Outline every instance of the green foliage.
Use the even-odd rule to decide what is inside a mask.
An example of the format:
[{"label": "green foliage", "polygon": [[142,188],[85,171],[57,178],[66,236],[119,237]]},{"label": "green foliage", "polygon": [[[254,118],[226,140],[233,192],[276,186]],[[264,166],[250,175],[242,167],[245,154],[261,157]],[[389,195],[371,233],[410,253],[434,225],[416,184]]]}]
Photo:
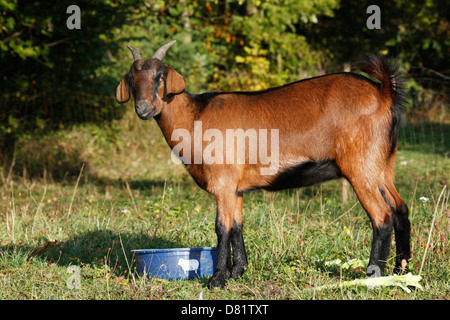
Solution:
[{"label": "green foliage", "polygon": [[[378,2],[381,12],[381,30],[367,30],[366,25],[367,14],[365,14],[368,3],[359,1],[342,1],[338,10],[335,10],[332,18],[325,17],[311,32],[310,41],[316,44],[316,48],[322,50],[332,63],[340,62],[344,63],[359,58],[361,54],[369,52],[391,56],[399,59],[404,63],[411,65],[422,65],[435,70],[442,71],[448,69],[449,40],[450,32],[448,19],[449,3],[444,1],[422,0],[409,1],[403,0]],[[377,4],[376,0],[370,4]]]}]

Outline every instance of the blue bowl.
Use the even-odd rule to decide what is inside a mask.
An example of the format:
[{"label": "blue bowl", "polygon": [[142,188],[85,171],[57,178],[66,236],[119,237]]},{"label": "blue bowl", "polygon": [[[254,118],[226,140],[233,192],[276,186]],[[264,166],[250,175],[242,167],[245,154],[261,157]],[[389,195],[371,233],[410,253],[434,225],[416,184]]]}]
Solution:
[{"label": "blue bowl", "polygon": [[183,280],[196,278],[209,277],[214,273],[217,261],[217,247],[201,247],[199,248],[183,248],[161,249],[150,249],[132,250],[136,261],[138,274],[142,276],[153,277],[161,279],[178,280]]}]

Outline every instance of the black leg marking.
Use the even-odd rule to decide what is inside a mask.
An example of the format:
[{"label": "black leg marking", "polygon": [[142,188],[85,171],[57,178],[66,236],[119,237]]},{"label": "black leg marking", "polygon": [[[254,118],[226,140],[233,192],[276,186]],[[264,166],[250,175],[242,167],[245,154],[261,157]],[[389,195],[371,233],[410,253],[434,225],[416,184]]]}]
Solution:
[{"label": "black leg marking", "polygon": [[231,240],[233,252],[233,265],[231,273],[231,277],[235,279],[240,278],[247,269],[248,264],[245,249],[242,230],[242,225],[240,225],[234,221],[232,230],[231,235]]},{"label": "black leg marking", "polygon": [[399,274],[403,272],[405,265],[401,266],[404,259],[406,264],[411,257],[410,236],[410,228],[411,230],[410,222],[408,218],[408,208],[406,204],[402,203],[394,214],[394,224],[396,247],[396,260],[394,272]]},{"label": "black leg marking", "polygon": [[[389,258],[391,243],[393,228],[393,223],[391,219],[390,220],[377,227],[372,220],[373,228],[373,236],[371,252],[369,261],[369,265],[367,269],[367,276],[379,276],[383,274],[386,264],[388,258]],[[391,212],[395,212],[394,206],[390,202],[385,193],[382,187],[379,186],[378,188],[381,195],[383,199],[388,206]]]},{"label": "black leg marking", "polygon": [[[396,249],[396,260],[394,272],[399,274],[403,272],[405,266],[411,256],[410,239],[410,222],[408,218],[408,209],[407,205],[403,202],[398,204],[394,207],[387,198],[385,193],[383,189],[379,186],[379,190],[384,200],[389,207],[393,214],[393,225],[395,233]],[[396,198],[391,193],[394,199]],[[388,189],[389,193],[391,191]]]},{"label": "black leg marking", "polygon": [[218,252],[216,269],[213,275],[208,282],[208,286],[210,289],[216,287],[223,287],[231,274],[231,255],[230,236],[231,232],[227,230],[225,226],[221,224],[217,216],[215,229],[218,237],[218,244],[217,248]]},{"label": "black leg marking", "polygon": [[392,235],[393,227],[393,223],[391,222],[373,228],[373,236],[371,252],[370,256],[369,265],[367,269],[367,276],[378,275],[382,275],[384,271],[388,257],[389,257]]}]

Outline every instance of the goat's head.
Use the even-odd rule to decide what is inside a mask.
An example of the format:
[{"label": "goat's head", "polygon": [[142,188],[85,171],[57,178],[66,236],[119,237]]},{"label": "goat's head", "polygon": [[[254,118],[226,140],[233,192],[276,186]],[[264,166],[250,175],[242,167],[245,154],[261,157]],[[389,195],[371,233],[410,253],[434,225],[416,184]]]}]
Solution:
[{"label": "goat's head", "polygon": [[176,72],[173,68],[163,65],[162,59],[167,51],[176,41],[173,41],[164,45],[156,51],[152,58],[143,61],[138,50],[131,46],[128,47],[132,53],[134,61],[129,71],[122,79],[116,90],[116,97],[119,103],[126,103],[130,98],[130,92],[132,92],[135,100],[135,110],[138,116],[143,120],[147,120],[160,114],[164,107],[172,100],[174,95],[184,92],[185,86],[185,82],[182,76]]}]

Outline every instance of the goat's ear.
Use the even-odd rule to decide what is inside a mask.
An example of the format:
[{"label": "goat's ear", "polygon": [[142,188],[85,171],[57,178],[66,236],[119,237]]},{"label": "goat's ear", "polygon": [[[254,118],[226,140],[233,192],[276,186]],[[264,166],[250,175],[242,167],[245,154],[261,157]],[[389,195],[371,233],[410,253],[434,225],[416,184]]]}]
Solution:
[{"label": "goat's ear", "polygon": [[166,70],[167,74],[166,75],[166,94],[168,95],[177,94],[183,92],[185,89],[185,81],[183,77],[176,71],[171,67],[167,66],[163,66]]},{"label": "goat's ear", "polygon": [[130,98],[130,90],[129,85],[126,79],[126,77],[123,77],[118,86],[116,90],[116,98],[119,103],[123,103],[127,102]]}]

